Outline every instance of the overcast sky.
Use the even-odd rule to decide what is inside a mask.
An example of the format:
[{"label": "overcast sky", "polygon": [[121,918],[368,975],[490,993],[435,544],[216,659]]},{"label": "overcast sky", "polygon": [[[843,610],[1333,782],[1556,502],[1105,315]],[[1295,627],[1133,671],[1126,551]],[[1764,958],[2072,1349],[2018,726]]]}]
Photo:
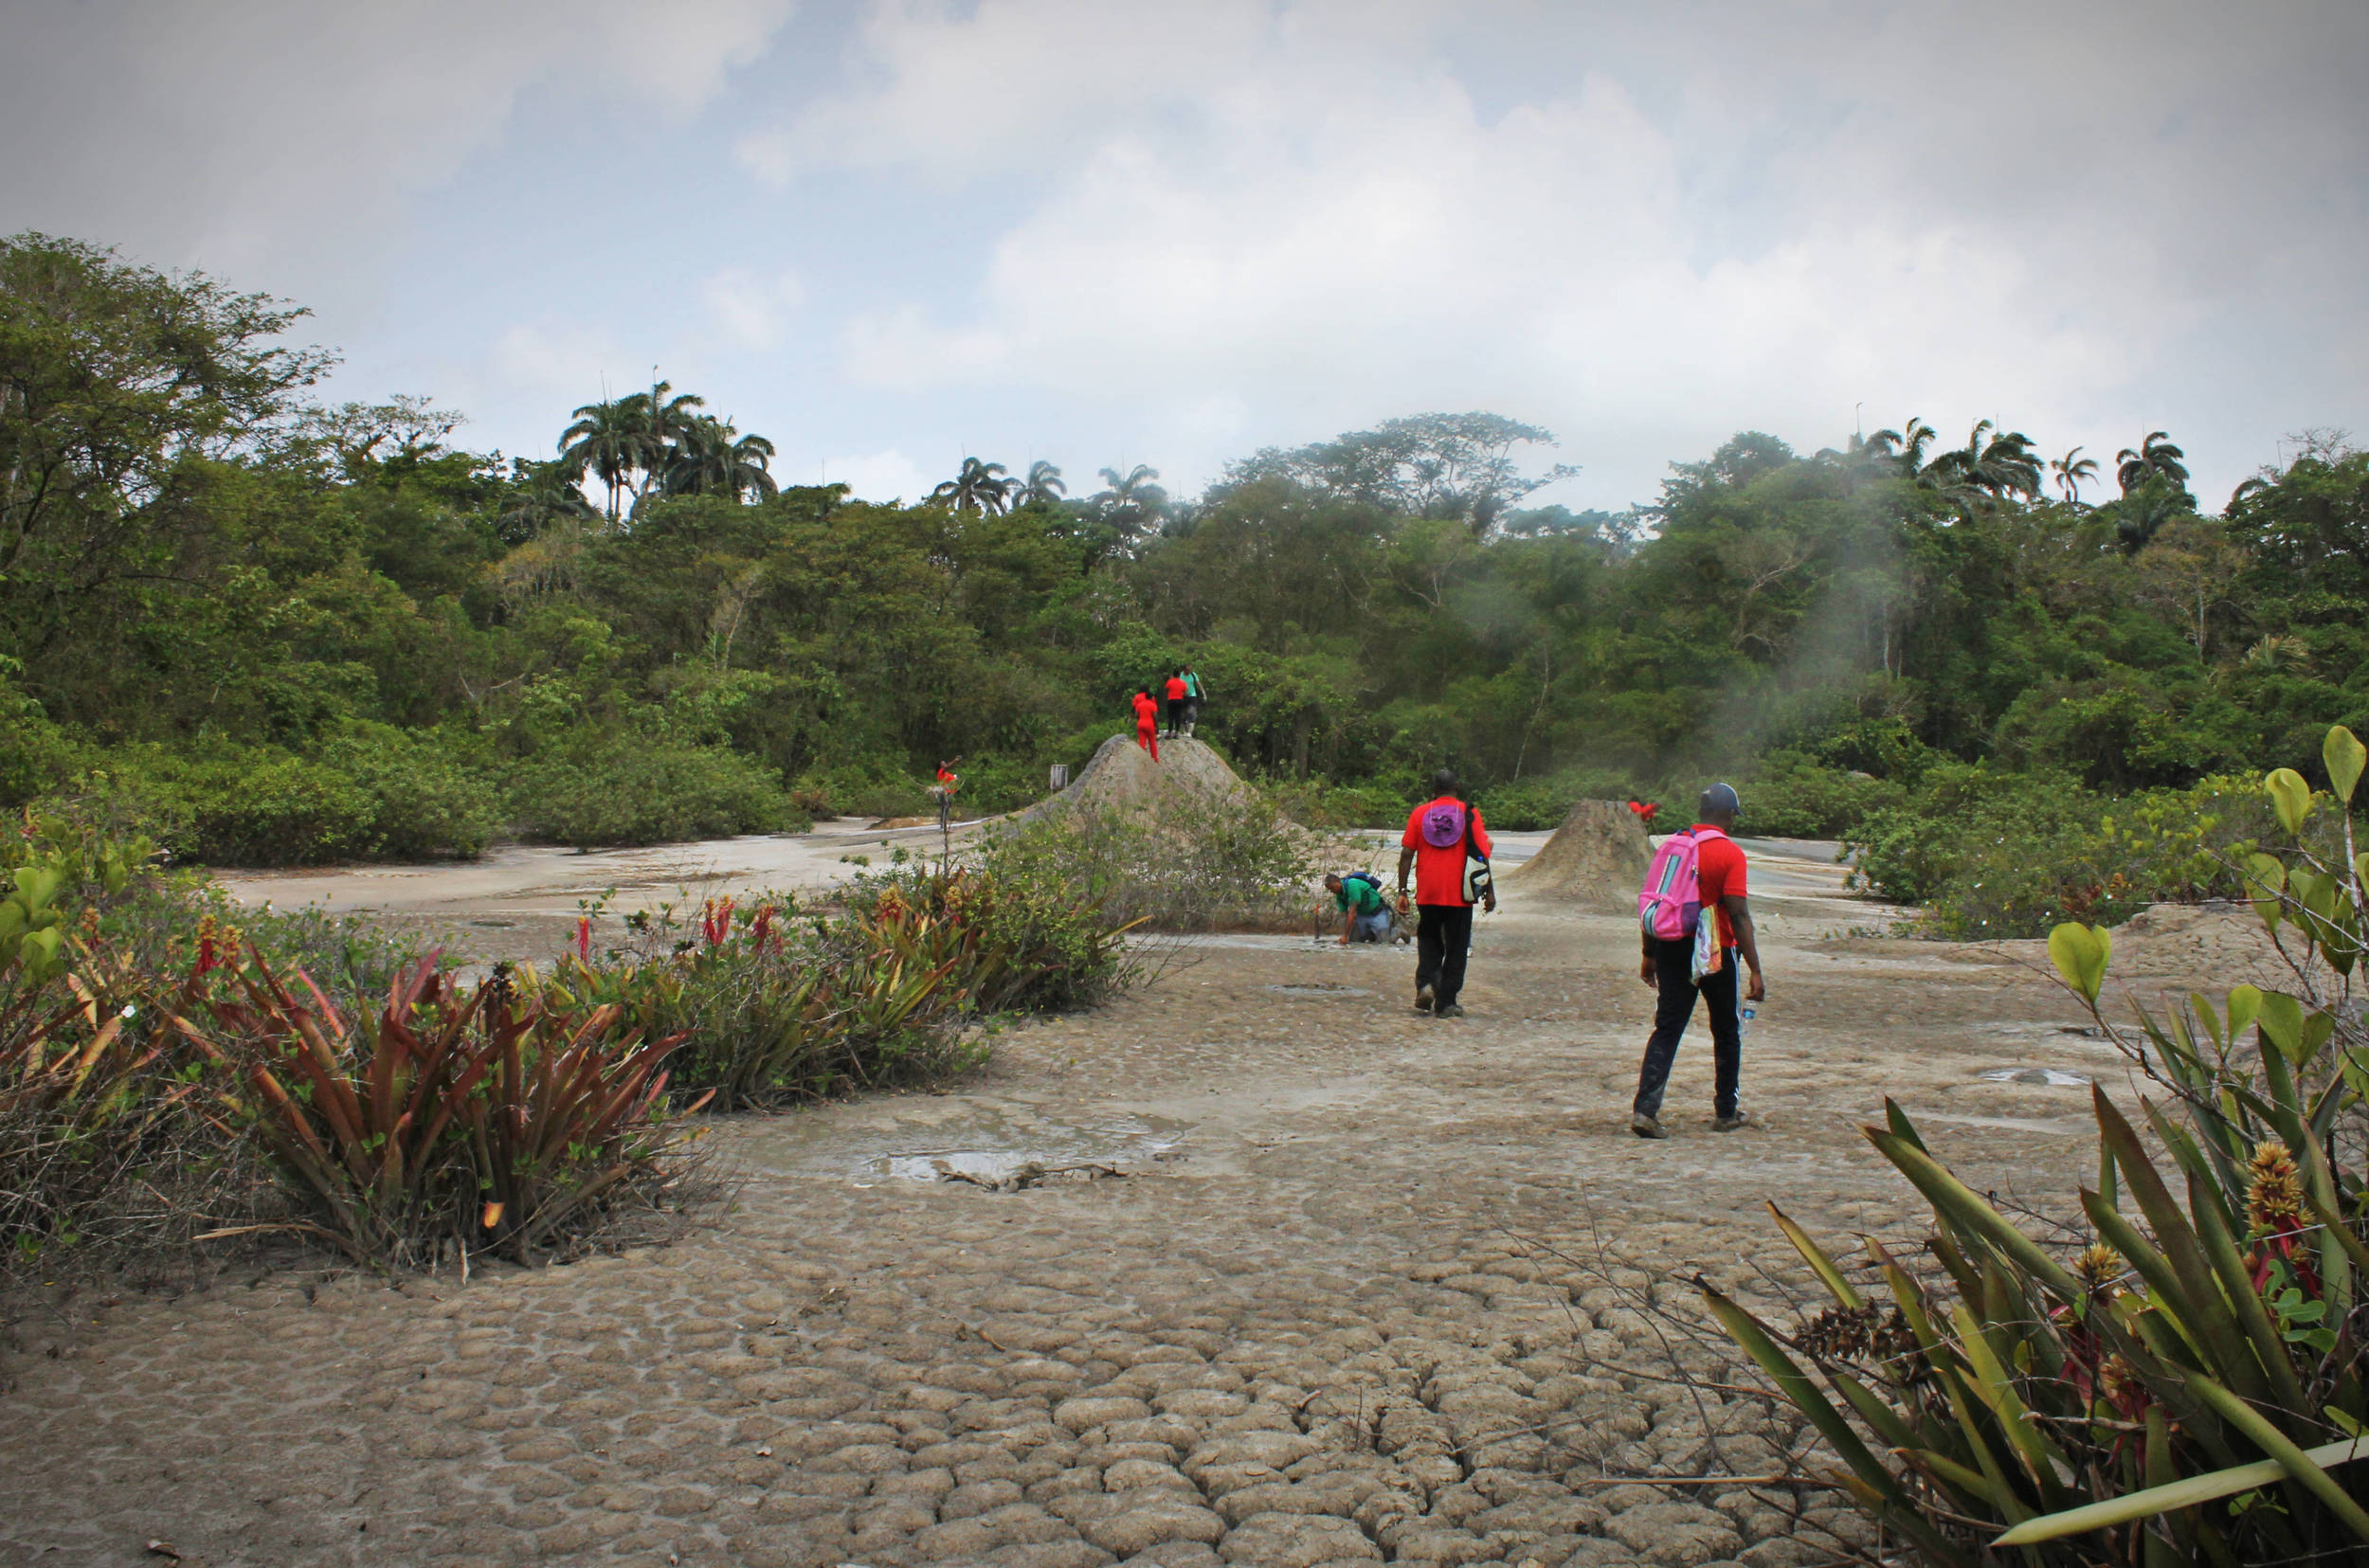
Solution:
[{"label": "overcast sky", "polygon": [[574,406],[661,374],[779,445],[779,477],[912,497],[973,453],[1021,468],[1047,457],[1088,485],[1096,467],[1145,460],[1189,492],[1236,456],[1422,411],[1485,408],[1549,427],[1582,472],[1553,498],[1611,508],[1652,497],[1665,467],[1753,426],[1809,449],[1922,414],[1954,440],[1982,416],[2106,459],[2155,427],[2185,444],[2209,506],[2306,426],[2369,427],[2369,5],[1724,3],[1520,4],[1510,0],[986,0],[974,5],[815,0],[380,0],[0,2],[0,228],[72,235],[310,304],[309,335],[344,352],[333,397],[421,393],[468,413],[471,444],[543,456]]}]

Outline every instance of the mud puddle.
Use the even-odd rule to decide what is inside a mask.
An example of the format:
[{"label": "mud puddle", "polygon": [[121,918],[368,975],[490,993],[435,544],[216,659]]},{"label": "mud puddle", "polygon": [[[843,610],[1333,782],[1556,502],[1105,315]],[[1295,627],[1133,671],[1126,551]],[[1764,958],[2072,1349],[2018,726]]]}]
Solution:
[{"label": "mud puddle", "polygon": [[847,1180],[860,1186],[895,1181],[966,1181],[982,1185],[1010,1184],[1031,1166],[1043,1173],[1084,1166],[1126,1170],[1182,1158],[1179,1147],[1193,1123],[1133,1112],[1057,1118],[1022,1106],[949,1098],[883,1117],[840,1116],[827,1110],[794,1124],[753,1125],[734,1147],[741,1160],[784,1173]]}]

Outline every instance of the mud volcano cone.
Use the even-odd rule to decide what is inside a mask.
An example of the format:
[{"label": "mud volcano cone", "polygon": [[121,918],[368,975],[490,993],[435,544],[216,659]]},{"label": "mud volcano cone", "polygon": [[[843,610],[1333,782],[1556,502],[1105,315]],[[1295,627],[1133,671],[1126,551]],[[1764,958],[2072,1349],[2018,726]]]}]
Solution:
[{"label": "mud volcano cone", "polygon": [[1582,800],[1575,803],[1560,826],[1532,858],[1504,874],[1509,891],[1565,899],[1603,912],[1632,912],[1652,854],[1643,826],[1623,802]]},{"label": "mud volcano cone", "polygon": [[1136,744],[1131,730],[1110,736],[1096,750],[1087,766],[1066,788],[1026,809],[1023,819],[1095,806],[1147,810],[1158,815],[1166,805],[1184,803],[1232,805],[1247,812],[1260,807],[1259,795],[1211,748],[1189,736],[1162,740],[1157,764]]}]

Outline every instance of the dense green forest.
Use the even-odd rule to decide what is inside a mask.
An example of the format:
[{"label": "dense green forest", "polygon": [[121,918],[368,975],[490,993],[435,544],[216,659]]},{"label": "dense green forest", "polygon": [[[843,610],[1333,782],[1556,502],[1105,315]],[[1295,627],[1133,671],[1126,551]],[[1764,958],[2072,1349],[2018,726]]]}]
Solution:
[{"label": "dense green forest", "polygon": [[2317,777],[2325,727],[2368,722],[2369,458],[2326,436],[2209,512],[2189,490],[2183,452],[2157,431],[2107,464],[1985,423],[1956,446],[1918,420],[1809,455],[1750,431],[1672,471],[1655,501],[1620,515],[1524,505],[1549,479],[1547,432],[1488,414],[1422,416],[1239,461],[1195,500],[1171,498],[1144,466],[1071,488],[1058,470],[970,460],[932,495],[899,506],[856,501],[841,487],[775,487],[769,444],[671,386],[553,414],[551,459],[469,451],[458,418],[418,399],[324,407],[307,394],[333,359],[300,344],[300,311],[196,275],[162,276],[92,245],[26,235],[0,243],[0,803],[68,792],[105,798],[194,857],[274,861],[472,852],[504,834],[574,844],[785,828],[814,813],[912,810],[932,763],[957,754],[977,806],[1014,805],[1122,724],[1131,690],[1189,659],[1212,693],[1200,732],[1311,818],[1383,821],[1438,764],[1460,767],[1505,823],[1547,822],[1576,795],[1637,791],[1679,800],[1712,769],[1738,776],[1761,831],[1829,835],[1938,799],[2100,799],[2281,764]]}]

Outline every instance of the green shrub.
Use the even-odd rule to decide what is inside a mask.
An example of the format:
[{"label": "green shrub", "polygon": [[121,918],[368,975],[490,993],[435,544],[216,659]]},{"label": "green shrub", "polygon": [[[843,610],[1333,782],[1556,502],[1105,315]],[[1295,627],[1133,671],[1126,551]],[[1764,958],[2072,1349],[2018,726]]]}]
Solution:
[{"label": "green shrub", "polygon": [[595,958],[588,928],[547,982],[526,974],[520,983],[564,1006],[618,1004],[646,1036],[685,1041],[670,1067],[678,1089],[715,1091],[723,1108],[773,1105],[853,1090],[937,1081],[986,1060],[986,1046],[973,1026],[997,1013],[1055,1010],[1092,1002],[1132,978],[1120,926],[1036,865],[1004,856],[984,867],[937,872],[915,866],[857,877],[836,911],[801,916],[791,895],[706,902],[696,920],[670,908],[637,922],[634,947]]},{"label": "green shrub", "polygon": [[2315,799],[2300,775],[2279,768],[2251,792],[2271,813],[2283,850],[2217,856],[2244,883],[2291,977],[2291,993],[2236,985],[2217,1002],[2198,993],[2125,1031],[2099,1008],[2112,946],[2105,930],[2069,922],[2051,932],[2050,953],[2067,986],[2162,1101],[2142,1100],[2138,1126],[2096,1089],[2100,1179],[2078,1199],[2089,1235],[2037,1238],[1937,1161],[1897,1105],[1867,1137],[1932,1206],[1931,1268],[1869,1242],[1872,1269],[1849,1271],[1780,1214],[1778,1221],[1835,1302],[1784,1334],[1706,1285],[1710,1311],[1843,1463],[1842,1487],[1863,1509],[1939,1565],[2019,1560],[2045,1568],[2353,1559],[2369,1548],[2369,1493],[2354,1444],[2369,1428],[2361,1349],[2369,1341],[2369,1191],[2356,1155],[2369,1079],[2369,1045],[2355,984],[2369,930],[2369,856],[2358,855],[2346,813],[2369,753],[2341,727],[2324,743],[2333,794]]},{"label": "green shrub", "polygon": [[1872,813],[1902,804],[1909,793],[1903,785],[1861,772],[1818,765],[1794,754],[1781,752],[1764,759],[1757,771],[1738,786],[1746,803],[1742,830],[1756,836],[1807,838],[1841,838],[1856,832]]},{"label": "green shrub", "polygon": [[270,748],[210,748],[200,752],[143,745],[112,754],[113,772],[89,776],[86,790],[118,796],[124,811],[181,860],[212,865],[301,865],[371,857],[381,846],[378,803],[370,791],[337,768]]},{"label": "green shrub", "polygon": [[2114,926],[2151,904],[2241,895],[2233,864],[2276,831],[2276,822],[2260,789],[2233,777],[2211,778],[2186,789],[2148,790],[2114,801],[2092,794],[2068,775],[2024,774],[1949,763],[1929,769],[1924,786],[1905,803],[1870,814],[1853,843],[1860,883],[1887,898],[1926,906],[1926,925],[1935,934],[1953,939],[2039,936],[2065,919]]},{"label": "green shrub", "polygon": [[1402,826],[1411,803],[1398,791],[1382,784],[1337,784],[1314,779],[1275,784],[1272,791],[1278,808],[1292,820],[1313,829],[1389,829]]},{"label": "green shrub", "polygon": [[[2073,779],[2063,775],[2018,773],[1950,762],[1930,768],[1918,791],[1904,804],[1872,813],[1850,841],[1858,885],[1894,902],[1927,905],[1927,924],[1936,934],[1955,939],[2035,935],[2065,916],[2066,866],[2101,819],[2104,803]],[[2125,918],[2136,908],[2108,905],[2108,915]]]},{"label": "green shrub", "polygon": [[65,730],[34,713],[12,720],[0,719],[0,807],[18,807],[57,790],[92,765],[90,748],[75,741]]},{"label": "green shrub", "polygon": [[540,755],[519,768],[509,783],[510,812],[515,829],[529,839],[582,847],[640,844],[738,834],[802,830],[810,823],[793,806],[771,769],[729,749],[611,732],[558,754]]},{"label": "green shrub", "polygon": [[877,762],[840,766],[801,776],[792,793],[801,801],[822,801],[829,813],[836,816],[883,818],[924,815],[933,810],[927,786],[895,764]]},{"label": "green shrub", "polygon": [[432,737],[378,724],[354,728],[325,749],[321,762],[349,779],[371,800],[378,854],[391,859],[418,859],[450,856],[472,858],[480,854],[502,824],[501,795],[492,781],[442,749]]},{"label": "green shrub", "polygon": [[[1583,799],[1626,800],[1638,785],[1621,774],[1602,768],[1582,768],[1477,789],[1474,797],[1488,826],[1508,831],[1549,831],[1560,826],[1575,802]],[[1403,824],[1405,807],[1402,807],[1399,821]]]}]

